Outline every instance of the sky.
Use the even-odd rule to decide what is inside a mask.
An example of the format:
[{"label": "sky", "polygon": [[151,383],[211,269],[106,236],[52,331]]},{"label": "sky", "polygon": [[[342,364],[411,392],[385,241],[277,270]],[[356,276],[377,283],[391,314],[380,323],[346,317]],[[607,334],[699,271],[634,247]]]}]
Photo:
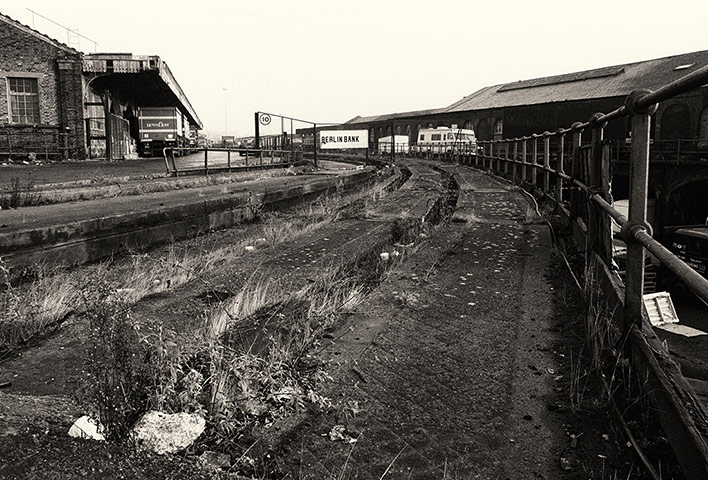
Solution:
[{"label": "sky", "polygon": [[[237,136],[253,135],[256,110],[319,123],[342,123],[354,117],[444,107],[481,88],[492,85],[631,62],[708,49],[708,33],[705,27],[708,5],[705,0],[654,1],[650,0],[595,0],[591,2],[499,0],[483,2],[476,0],[351,0],[345,3],[334,0],[202,0],[195,2],[122,0],[118,2],[66,0],[0,1],[0,12],[67,44],[70,40],[65,29],[32,14],[31,10],[98,43],[81,38],[79,49],[87,53],[101,52],[159,55],[168,65],[205,126],[204,131],[216,137],[225,133]],[[268,128],[260,133],[276,133],[283,126],[275,119]]]}]

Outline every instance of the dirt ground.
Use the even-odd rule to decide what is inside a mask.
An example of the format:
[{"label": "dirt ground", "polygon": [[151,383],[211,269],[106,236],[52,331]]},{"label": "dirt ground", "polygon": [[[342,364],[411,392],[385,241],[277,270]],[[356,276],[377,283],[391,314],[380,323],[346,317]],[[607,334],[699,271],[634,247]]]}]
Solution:
[{"label": "dirt ground", "polygon": [[[596,383],[576,359],[583,348],[582,303],[575,285],[553,252],[549,227],[535,215],[523,194],[468,168],[453,169],[461,189],[453,222],[435,231],[352,313],[347,313],[316,354],[332,378],[322,389],[336,407],[328,411],[306,409],[244,439],[232,455],[241,456],[248,447],[261,466],[251,478],[274,479],[635,479],[644,478],[622,434],[613,427]],[[68,419],[83,412],[68,394],[52,388],[52,368],[61,373],[67,366],[47,358],[32,365],[22,362],[21,354],[11,361],[13,375],[24,376],[23,365],[48,383],[32,396],[0,391],[0,478],[244,478],[238,470],[216,472],[200,467],[195,447],[177,456],[162,457],[133,451],[130,447],[67,438]],[[79,333],[71,323],[56,335],[64,335],[68,346]],[[10,363],[0,363],[0,381],[5,380]]]}]

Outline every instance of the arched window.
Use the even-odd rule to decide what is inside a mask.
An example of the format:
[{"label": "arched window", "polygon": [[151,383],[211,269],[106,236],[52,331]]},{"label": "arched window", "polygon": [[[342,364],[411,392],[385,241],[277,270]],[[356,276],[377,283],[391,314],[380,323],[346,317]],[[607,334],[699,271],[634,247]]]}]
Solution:
[{"label": "arched window", "polygon": [[664,110],[660,120],[660,130],[661,140],[674,140],[692,138],[688,107],[683,104],[677,103],[670,106]]},{"label": "arched window", "polygon": [[399,125],[397,125],[395,131],[396,135],[400,135],[402,131],[402,127]]},{"label": "arched window", "polygon": [[480,140],[492,140],[492,130],[488,122],[484,119],[479,121],[479,122],[475,131],[476,133],[476,137]]},{"label": "arched window", "polygon": [[704,144],[708,139],[708,106],[701,113],[699,123],[699,128],[698,137]]},{"label": "arched window", "polygon": [[474,130],[474,124],[473,120],[466,120],[463,125],[463,129]]}]

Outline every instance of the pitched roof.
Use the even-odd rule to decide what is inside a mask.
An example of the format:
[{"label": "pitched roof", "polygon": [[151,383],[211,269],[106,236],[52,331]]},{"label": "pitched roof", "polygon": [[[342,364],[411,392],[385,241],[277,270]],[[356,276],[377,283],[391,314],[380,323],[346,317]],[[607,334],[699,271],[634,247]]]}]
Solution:
[{"label": "pitched roof", "polygon": [[708,64],[708,51],[699,51],[690,53],[633,63],[553,76],[539,78],[492,86],[483,88],[465,97],[442,110],[448,112],[467,111],[578,100],[625,96],[637,89],[647,89],[654,90]]},{"label": "pitched roof", "polygon": [[366,124],[374,122],[383,122],[401,118],[416,117],[434,114],[437,113],[446,112],[445,108],[432,109],[413,111],[378,115],[363,117],[357,116],[343,124],[346,125]]},{"label": "pitched roof", "polygon": [[0,13],[0,21],[16,28],[23,32],[49,44],[55,47],[73,55],[80,55],[79,51],[44,34],[30,27],[19,22],[4,14]]}]

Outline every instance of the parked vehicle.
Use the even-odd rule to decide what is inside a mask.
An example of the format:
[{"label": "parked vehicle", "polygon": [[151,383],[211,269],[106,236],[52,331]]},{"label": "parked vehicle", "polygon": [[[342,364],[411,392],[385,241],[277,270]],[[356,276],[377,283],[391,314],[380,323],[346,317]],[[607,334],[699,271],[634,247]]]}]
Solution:
[{"label": "parked vehicle", "polygon": [[188,121],[177,107],[140,107],[138,111],[139,133],[139,154],[144,157],[161,156],[165,147],[172,147],[183,148],[189,146],[189,133],[190,129]]},{"label": "parked vehicle", "polygon": [[418,134],[417,145],[413,146],[413,151],[420,152],[429,152],[434,154],[447,153],[475,153],[477,146],[476,136],[474,130],[456,128],[456,126],[450,127],[441,126],[436,128],[421,129]]}]

